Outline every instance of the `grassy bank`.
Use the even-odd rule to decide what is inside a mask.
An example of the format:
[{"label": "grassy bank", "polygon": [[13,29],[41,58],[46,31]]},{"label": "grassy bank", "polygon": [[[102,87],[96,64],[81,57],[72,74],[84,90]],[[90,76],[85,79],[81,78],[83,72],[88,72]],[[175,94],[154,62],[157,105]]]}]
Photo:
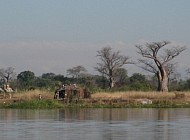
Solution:
[{"label": "grassy bank", "polygon": [[1,104],[1,108],[7,108],[22,109],[47,109],[62,108],[63,106],[63,105],[59,103],[55,100],[31,100],[29,101],[24,101],[9,103]]},{"label": "grassy bank", "polygon": [[[167,93],[153,92],[114,92],[107,93],[109,92],[101,92],[92,94],[90,99],[81,99],[77,104],[74,102],[70,104],[63,103],[63,101],[53,100],[54,92],[38,90],[33,90],[35,91],[31,91],[14,93],[12,99],[11,98],[10,100],[8,95],[5,99],[1,96],[0,101],[0,107],[3,108],[18,108],[22,109],[26,108],[35,109],[50,109],[54,108],[75,107],[82,107],[111,108],[123,108],[121,107],[129,108],[177,108],[181,107],[186,108],[190,108],[190,92],[171,92]],[[40,101],[39,99],[39,95],[41,95],[42,99]]]},{"label": "grassy bank", "polygon": [[93,94],[92,96],[92,100],[94,100],[98,106],[124,107],[135,108],[142,108],[140,107],[147,108],[179,108],[181,107],[186,108],[190,108],[190,92],[165,92],[167,93],[161,92],[137,92],[133,91],[131,92],[117,92],[111,93],[106,92],[104,93],[102,92]]}]

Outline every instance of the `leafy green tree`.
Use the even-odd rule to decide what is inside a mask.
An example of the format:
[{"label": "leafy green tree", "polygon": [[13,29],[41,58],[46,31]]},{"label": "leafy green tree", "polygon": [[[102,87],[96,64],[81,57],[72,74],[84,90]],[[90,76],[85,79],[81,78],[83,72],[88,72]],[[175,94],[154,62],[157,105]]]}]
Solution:
[{"label": "leafy green tree", "polygon": [[190,79],[188,79],[184,82],[183,87],[183,89],[188,90],[190,90]]},{"label": "leafy green tree", "polygon": [[55,84],[56,82],[50,79],[46,79],[41,77],[39,77],[35,79],[35,87],[42,89],[54,90],[55,86]]},{"label": "leafy green tree", "polygon": [[93,78],[94,80],[94,87],[99,90],[101,89],[105,89],[109,88],[109,82],[107,78],[103,76],[96,75],[95,74]]},{"label": "leafy green tree", "polygon": [[47,79],[53,79],[56,75],[53,73],[44,73],[43,75],[42,73],[42,78]]},{"label": "leafy green tree", "polygon": [[20,84],[22,89],[29,89],[34,86],[35,74],[33,72],[29,71],[25,71],[21,72],[19,75],[18,73],[17,79],[19,83]]},{"label": "leafy green tree", "polygon": [[79,79],[79,84],[84,86],[89,89],[95,91],[102,89],[107,89],[109,86],[107,78],[102,76],[97,75],[93,75],[87,74],[85,75],[84,75],[80,78]]},{"label": "leafy green tree", "polygon": [[142,82],[140,83],[146,82],[146,78],[145,75],[143,75],[139,73],[135,73],[129,78],[130,80],[130,82]]},{"label": "leafy green tree", "polygon": [[62,82],[63,84],[65,82],[67,78],[63,75],[56,75],[53,79],[53,80]]},{"label": "leafy green tree", "polygon": [[151,85],[149,84],[145,76],[146,75],[143,75],[139,73],[134,73],[129,79],[128,89],[130,90],[143,91],[147,91],[152,89]]},{"label": "leafy green tree", "polygon": [[122,86],[126,86],[128,78],[128,74],[126,69],[124,68],[120,68],[116,71],[115,76],[116,74],[115,80],[116,78],[116,86],[121,87]]}]

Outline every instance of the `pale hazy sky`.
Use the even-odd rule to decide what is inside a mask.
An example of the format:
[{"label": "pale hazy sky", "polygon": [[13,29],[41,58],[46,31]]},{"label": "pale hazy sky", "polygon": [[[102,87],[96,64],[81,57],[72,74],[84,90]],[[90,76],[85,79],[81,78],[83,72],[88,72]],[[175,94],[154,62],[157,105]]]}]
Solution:
[{"label": "pale hazy sky", "polygon": [[[190,0],[0,0],[0,68],[5,68],[10,66],[15,68],[17,73],[27,70],[33,71],[37,75],[48,72],[53,72],[57,74],[62,74],[66,75],[66,70],[78,65],[83,65],[91,73],[95,72],[93,68],[99,60],[96,57],[97,51],[104,47],[109,45],[116,50],[120,50],[123,55],[130,56],[132,60],[136,60],[138,56],[136,53],[135,45],[147,42],[168,40],[172,42],[172,45],[185,45],[188,49],[180,55],[175,61],[179,62],[179,72],[184,73],[187,68],[190,68],[190,52],[189,48],[190,42]],[[130,73],[137,72],[142,72],[142,70],[130,65],[126,66],[126,67]]]}]

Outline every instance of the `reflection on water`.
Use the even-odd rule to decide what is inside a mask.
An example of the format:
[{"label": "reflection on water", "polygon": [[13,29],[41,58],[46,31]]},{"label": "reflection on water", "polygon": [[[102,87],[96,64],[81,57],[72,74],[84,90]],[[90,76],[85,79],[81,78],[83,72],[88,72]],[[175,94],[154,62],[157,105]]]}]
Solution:
[{"label": "reflection on water", "polygon": [[189,140],[190,134],[190,109],[123,109],[82,109],[76,108],[74,109],[52,110],[26,110],[4,109],[0,109],[0,140],[54,140],[78,139],[89,140],[114,140],[112,139],[130,140]]}]

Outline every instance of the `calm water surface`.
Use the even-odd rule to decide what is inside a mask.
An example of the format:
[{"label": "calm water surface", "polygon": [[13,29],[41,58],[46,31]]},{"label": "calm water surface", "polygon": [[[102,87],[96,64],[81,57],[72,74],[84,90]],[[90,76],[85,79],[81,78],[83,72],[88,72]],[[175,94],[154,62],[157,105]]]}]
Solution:
[{"label": "calm water surface", "polygon": [[190,109],[74,109],[52,110],[26,110],[4,109],[0,109],[0,140],[190,140]]}]

